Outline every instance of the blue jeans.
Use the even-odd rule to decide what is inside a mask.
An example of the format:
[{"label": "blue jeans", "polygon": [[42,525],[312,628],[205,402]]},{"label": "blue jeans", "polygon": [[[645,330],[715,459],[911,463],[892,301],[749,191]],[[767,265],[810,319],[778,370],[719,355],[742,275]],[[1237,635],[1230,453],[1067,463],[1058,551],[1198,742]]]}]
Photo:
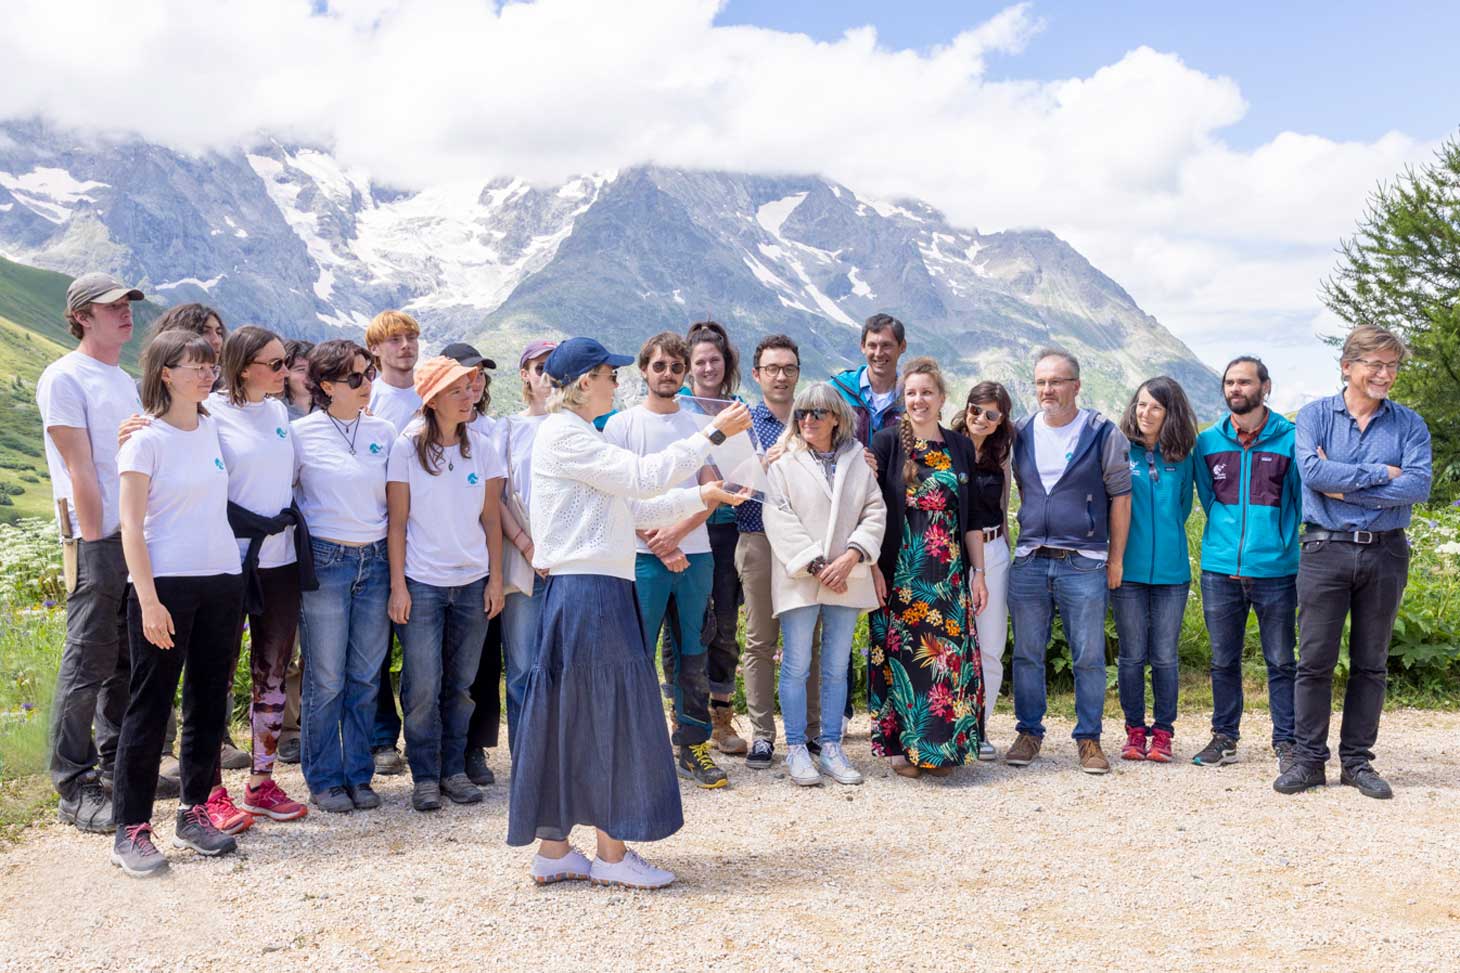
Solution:
[{"label": "blue jeans", "polygon": [[671,741],[677,745],[693,745],[707,742],[711,732],[706,651],[701,638],[701,629],[713,581],[713,556],[709,553],[688,555],[689,567],[681,572],[671,572],[656,555],[640,553],[636,559],[636,588],[647,653],[652,662],[657,637],[664,619],[669,597],[673,596],[677,604],[678,640],[665,640],[666,648],[673,644],[677,650],[677,657],[666,660],[665,670],[674,674],[671,692],[678,727]]},{"label": "blue jeans", "polygon": [[311,792],[319,793],[335,786],[356,786],[370,782],[374,766],[370,746],[380,668],[389,633],[388,605],[389,575],[386,540],[353,548],[314,538],[311,543],[319,589],[301,593],[300,635],[302,660],[301,749],[304,776]]},{"label": "blue jeans", "polygon": [[1108,592],[1105,562],[1074,553],[1066,557],[1046,558],[1031,554],[1015,558],[1010,573],[1008,600],[1014,630],[1013,689],[1017,731],[1042,738],[1046,730],[1042,722],[1046,709],[1046,657],[1054,614],[1057,609],[1072,652],[1076,701],[1075,739],[1100,739],[1106,683],[1104,625]]},{"label": "blue jeans", "polygon": [[503,647],[504,651],[508,731],[510,744],[525,695],[529,673],[533,665],[542,608],[546,593],[546,580],[535,576],[532,595],[515,592],[506,595],[501,618]]},{"label": "blue jeans", "polygon": [[1178,703],[1178,643],[1190,584],[1152,584],[1125,582],[1109,594],[1119,640],[1118,683],[1120,700],[1127,728],[1145,728],[1145,667],[1150,666],[1153,698],[1153,728],[1173,733]]},{"label": "blue jeans", "polygon": [[1203,570],[1201,578],[1203,609],[1211,646],[1211,677],[1213,693],[1212,731],[1238,740],[1243,707],[1242,662],[1245,632],[1250,609],[1258,618],[1261,645],[1268,672],[1269,703],[1273,744],[1295,740],[1294,690],[1296,677],[1295,657],[1297,596],[1296,575],[1268,578],[1236,578]]},{"label": "blue jeans", "polygon": [[853,634],[861,610],[853,607],[826,605],[813,605],[784,611],[778,617],[781,626],[783,650],[779,679],[779,693],[788,747],[806,743],[807,721],[806,681],[811,667],[813,635],[818,619],[822,620],[822,635],[820,649],[820,743],[839,743],[841,739],[842,716],[848,689],[848,675]]},{"label": "blue jeans", "polygon": [[440,587],[405,579],[412,604],[408,622],[398,627],[403,653],[401,693],[406,754],[414,781],[438,781],[464,772],[467,731],[474,705],[469,690],[476,676],[488,624],[484,606],[485,578],[462,586]]}]

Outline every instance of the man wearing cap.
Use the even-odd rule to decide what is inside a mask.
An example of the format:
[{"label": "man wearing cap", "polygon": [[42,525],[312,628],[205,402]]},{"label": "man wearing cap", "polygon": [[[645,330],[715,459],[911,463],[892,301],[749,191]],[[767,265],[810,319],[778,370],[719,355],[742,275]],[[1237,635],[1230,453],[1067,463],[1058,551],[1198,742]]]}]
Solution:
[{"label": "man wearing cap", "polygon": [[102,782],[111,778],[119,729],[129,699],[126,602],[127,574],[120,533],[117,429],[126,418],[142,410],[135,381],[119,366],[122,349],[133,334],[132,303],[145,295],[104,273],[90,273],[73,280],[67,292],[65,317],[80,346],[47,367],[37,383],[36,397],[44,429],[44,443],[63,544],[67,597],[67,632],[52,706],[50,774],[60,800],[60,818],[84,831],[113,832],[111,801]]}]

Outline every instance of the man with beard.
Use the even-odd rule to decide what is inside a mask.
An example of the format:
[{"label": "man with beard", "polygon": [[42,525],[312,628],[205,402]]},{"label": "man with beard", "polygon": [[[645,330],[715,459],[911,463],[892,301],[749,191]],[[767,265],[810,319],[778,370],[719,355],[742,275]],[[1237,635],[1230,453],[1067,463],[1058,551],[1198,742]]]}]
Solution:
[{"label": "man with beard", "polygon": [[1201,767],[1235,763],[1243,705],[1242,658],[1248,612],[1256,612],[1267,671],[1273,747],[1281,771],[1288,769],[1294,750],[1294,701],[1298,544],[1302,497],[1299,470],[1294,458],[1294,424],[1264,404],[1272,389],[1267,367],[1256,357],[1238,356],[1226,367],[1222,390],[1231,415],[1199,434],[1195,449],[1195,479],[1199,497],[1207,516],[1201,549],[1201,589],[1204,615],[1210,638],[1213,700],[1212,739],[1192,760]]}]

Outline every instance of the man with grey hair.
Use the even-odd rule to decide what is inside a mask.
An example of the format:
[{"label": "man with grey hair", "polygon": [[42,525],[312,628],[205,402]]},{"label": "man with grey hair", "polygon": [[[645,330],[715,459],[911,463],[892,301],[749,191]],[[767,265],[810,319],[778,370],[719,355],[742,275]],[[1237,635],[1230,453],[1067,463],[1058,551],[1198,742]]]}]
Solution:
[{"label": "man with grey hair", "polygon": [[1106,684],[1104,625],[1109,590],[1119,586],[1130,517],[1129,441],[1115,424],[1093,410],[1079,408],[1080,373],[1078,359],[1059,347],[1038,351],[1033,376],[1040,410],[1017,425],[1011,465],[1020,491],[1019,534],[1009,581],[1008,601],[1014,628],[1013,688],[1018,737],[1005,756],[1011,766],[1029,765],[1041,749],[1046,708],[1046,655],[1054,613],[1058,611],[1073,658],[1077,720],[1074,732],[1082,771],[1092,774],[1108,774],[1110,766],[1099,744]]}]

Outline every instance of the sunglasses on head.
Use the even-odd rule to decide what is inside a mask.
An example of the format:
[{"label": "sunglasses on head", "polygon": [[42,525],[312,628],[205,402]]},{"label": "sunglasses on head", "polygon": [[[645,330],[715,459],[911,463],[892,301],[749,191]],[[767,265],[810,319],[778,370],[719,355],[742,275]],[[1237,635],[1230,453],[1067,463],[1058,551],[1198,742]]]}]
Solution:
[{"label": "sunglasses on head", "polygon": [[973,419],[982,418],[991,423],[998,423],[1003,418],[1003,414],[997,410],[987,409],[982,410],[975,406],[971,405],[967,407],[966,414]]},{"label": "sunglasses on head", "polygon": [[271,372],[276,373],[284,369],[288,364],[284,358],[275,358],[268,360],[254,360],[249,362],[249,365],[259,365],[267,367]]},{"label": "sunglasses on head", "polygon": [[661,374],[667,371],[674,375],[681,375],[685,373],[687,369],[683,363],[678,361],[670,362],[661,359],[653,362],[649,366],[652,371],[657,374]]},{"label": "sunglasses on head", "polygon": [[809,419],[820,421],[827,419],[831,414],[831,410],[824,408],[808,408],[806,409],[795,409],[793,414],[795,421],[800,422]]},{"label": "sunglasses on head", "polygon": [[359,389],[365,381],[374,381],[378,373],[374,365],[370,365],[362,372],[352,372],[333,381],[343,381],[350,389]]}]

